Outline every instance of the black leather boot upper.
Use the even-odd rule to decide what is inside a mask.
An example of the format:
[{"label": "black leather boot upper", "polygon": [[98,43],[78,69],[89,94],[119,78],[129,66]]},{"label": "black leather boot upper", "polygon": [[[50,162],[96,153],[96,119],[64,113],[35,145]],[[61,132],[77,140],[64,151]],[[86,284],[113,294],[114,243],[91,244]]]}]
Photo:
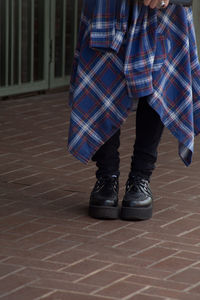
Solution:
[{"label": "black leather boot upper", "polygon": [[97,206],[117,207],[118,203],[118,189],[119,191],[118,177],[108,176],[104,177],[100,177],[97,181],[91,193],[90,200],[90,205]]},{"label": "black leather boot upper", "polygon": [[133,177],[129,177],[129,178],[126,185],[126,190],[125,195],[123,199],[122,206],[125,207],[146,207],[152,205],[153,197],[150,189],[149,182],[148,180],[143,178],[139,176],[135,176]]}]

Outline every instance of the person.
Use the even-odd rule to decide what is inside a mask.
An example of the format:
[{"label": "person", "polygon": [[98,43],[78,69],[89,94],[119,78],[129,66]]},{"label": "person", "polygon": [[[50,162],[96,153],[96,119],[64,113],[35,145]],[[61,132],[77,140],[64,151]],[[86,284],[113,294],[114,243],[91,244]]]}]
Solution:
[{"label": "person", "polygon": [[[157,149],[165,126],[177,138],[179,145],[179,154],[187,167],[191,162],[195,137],[200,131],[200,70],[191,7],[184,7],[180,5],[170,4],[168,0],[84,0],[78,42],[75,54],[70,89],[70,104],[72,108],[70,122],[68,147],[70,152],[81,161],[86,163],[91,159],[96,162],[97,170],[96,174],[97,180],[90,196],[89,211],[90,216],[101,219],[115,219],[119,217],[126,220],[145,220],[152,218],[153,206],[153,198],[150,186],[150,179],[157,160]],[[120,211],[118,202],[119,178],[119,163],[120,129],[121,125],[126,119],[133,105],[133,99],[138,99],[138,105],[136,115],[136,134],[130,170]]]}]

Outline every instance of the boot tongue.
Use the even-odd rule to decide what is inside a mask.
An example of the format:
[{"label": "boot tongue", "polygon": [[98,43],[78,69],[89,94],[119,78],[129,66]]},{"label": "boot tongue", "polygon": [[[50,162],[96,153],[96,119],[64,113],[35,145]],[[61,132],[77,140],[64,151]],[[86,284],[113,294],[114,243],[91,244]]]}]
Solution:
[{"label": "boot tongue", "polygon": [[149,181],[148,180],[143,178],[139,176],[133,176],[129,178],[128,187],[129,192],[130,190],[138,192],[136,191],[143,191],[143,189],[147,186]]}]

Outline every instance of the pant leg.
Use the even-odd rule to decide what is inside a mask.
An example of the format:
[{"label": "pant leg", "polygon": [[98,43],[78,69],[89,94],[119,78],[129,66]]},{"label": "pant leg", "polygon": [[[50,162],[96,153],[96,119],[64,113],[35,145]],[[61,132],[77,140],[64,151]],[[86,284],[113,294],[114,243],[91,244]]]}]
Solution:
[{"label": "pant leg", "polygon": [[164,126],[155,110],[149,105],[147,101],[147,97],[142,97],[139,101],[136,114],[136,137],[132,159],[130,176],[137,175],[135,174],[141,175],[147,179],[149,179],[152,173],[155,168],[155,164],[157,159],[157,149],[163,132]]},{"label": "pant leg", "polygon": [[119,176],[119,165],[120,161],[119,154],[118,150],[120,145],[120,129],[103,145],[102,145],[92,158],[92,160],[96,162],[96,165],[98,169],[96,173],[97,178],[101,177],[99,176],[114,175]]}]

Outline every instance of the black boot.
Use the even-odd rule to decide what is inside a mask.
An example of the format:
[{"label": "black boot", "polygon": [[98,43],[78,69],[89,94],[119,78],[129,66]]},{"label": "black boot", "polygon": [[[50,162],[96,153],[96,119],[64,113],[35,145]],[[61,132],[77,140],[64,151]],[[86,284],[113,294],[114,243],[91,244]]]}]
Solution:
[{"label": "black boot", "polygon": [[114,176],[108,176],[104,177],[100,177],[97,181],[91,193],[89,207],[89,215],[92,217],[100,219],[114,219],[118,218],[119,213],[118,204],[118,189],[119,191],[118,177]]},{"label": "black boot", "polygon": [[143,178],[139,176],[135,176],[133,177],[129,177],[129,178],[126,185],[126,190],[125,195],[122,202],[121,217],[122,219],[127,220],[142,220],[149,219],[152,217],[153,201],[153,197],[150,189],[149,182],[148,180]]}]

